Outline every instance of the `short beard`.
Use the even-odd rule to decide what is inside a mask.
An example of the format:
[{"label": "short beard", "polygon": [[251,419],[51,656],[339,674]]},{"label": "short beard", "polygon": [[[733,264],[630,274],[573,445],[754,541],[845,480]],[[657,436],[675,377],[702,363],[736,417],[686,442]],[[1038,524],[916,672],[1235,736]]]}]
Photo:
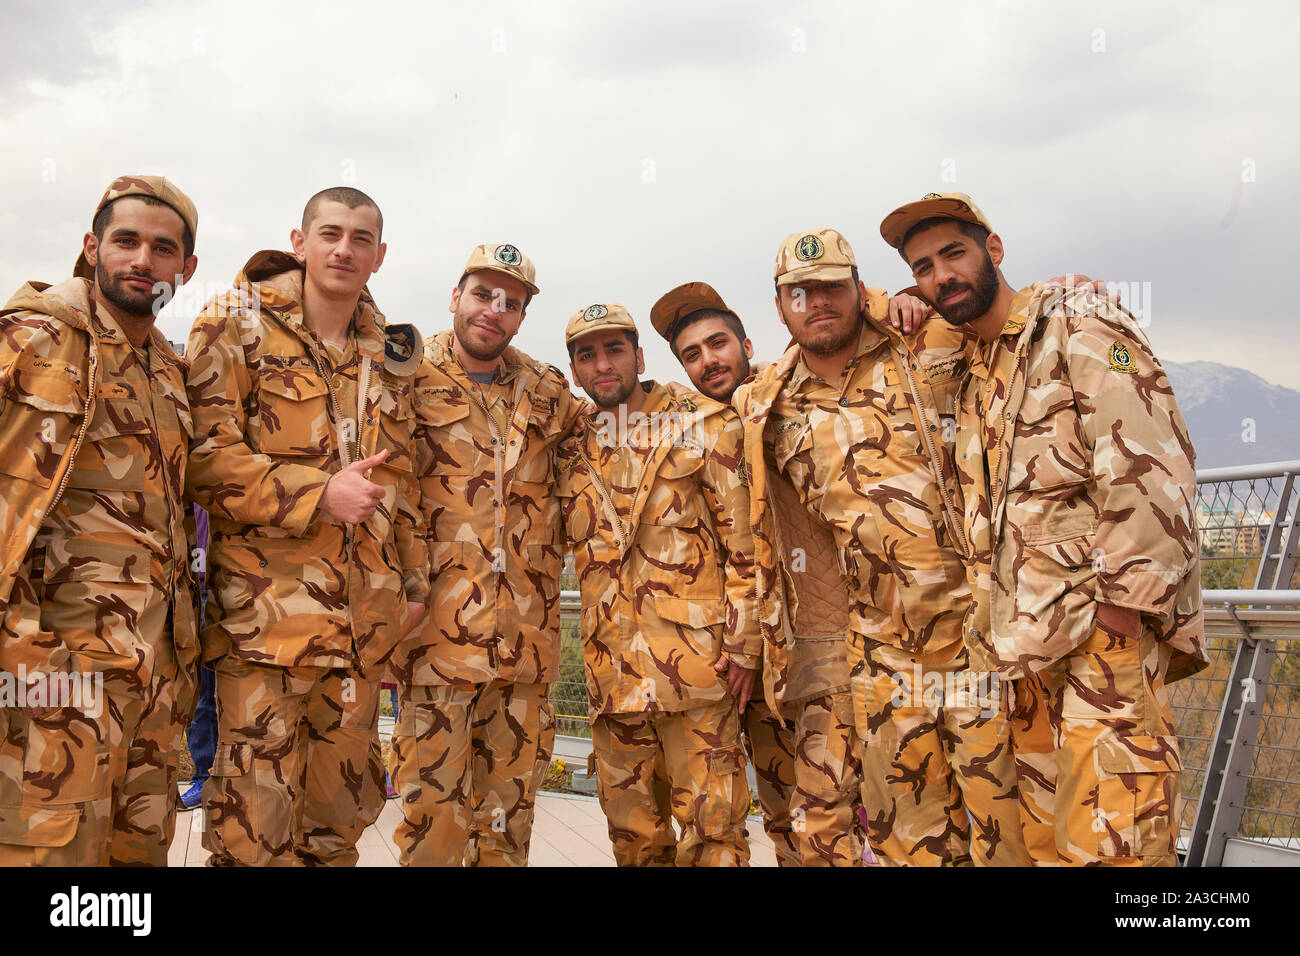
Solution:
[{"label": "short beard", "polygon": [[587,390],[589,396],[598,407],[606,410],[615,408],[625,403],[638,384],[635,377],[631,383],[621,382],[619,388],[612,398],[606,399],[602,398],[598,399],[593,390]]},{"label": "short beard", "polygon": [[455,335],[465,353],[478,361],[492,361],[498,359],[509,345],[512,336],[503,335],[499,346],[495,348],[480,347],[472,344],[469,339],[469,321],[457,314],[454,317],[453,326]]},{"label": "short beard", "polygon": [[950,325],[961,326],[977,320],[988,312],[996,299],[999,288],[999,278],[997,270],[986,250],[984,250],[984,262],[974,284],[962,283],[954,287],[951,283],[938,291],[938,298],[941,302],[945,292],[967,287],[971,289],[971,293],[966,300],[956,303],[949,307],[936,306],[936,310]]},{"label": "short beard", "polygon": [[95,273],[96,283],[105,300],[125,314],[135,318],[156,318],[159,312],[172,298],[172,288],[162,283],[154,283],[164,285],[164,291],[156,293],[152,291],[136,293],[126,288],[120,280],[115,280],[101,260],[96,264]]},{"label": "short beard", "polygon": [[734,373],[735,377],[733,381],[721,391],[714,393],[707,389],[701,381],[699,391],[706,396],[714,400],[726,404],[730,403],[732,395],[739,384],[747,379],[751,372],[749,361],[742,357],[743,365],[742,369]]},{"label": "short beard", "polygon": [[[817,357],[826,357],[839,353],[852,344],[860,333],[862,321],[862,315],[860,311],[856,313],[856,319],[843,333],[835,333],[833,329],[817,334],[822,337],[805,341],[796,337],[796,341],[802,349]],[[828,334],[832,334],[831,338],[824,338]]]}]

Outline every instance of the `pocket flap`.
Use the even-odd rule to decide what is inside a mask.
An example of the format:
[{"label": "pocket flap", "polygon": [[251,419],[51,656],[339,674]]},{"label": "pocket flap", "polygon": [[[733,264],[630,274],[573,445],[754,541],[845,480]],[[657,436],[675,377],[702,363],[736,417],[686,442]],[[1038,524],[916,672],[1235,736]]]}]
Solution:
[{"label": "pocket flap", "polygon": [[0,806],[0,844],[34,847],[55,847],[68,845],[76,833],[82,809],[75,806],[55,808],[39,806],[24,807],[18,806]]},{"label": "pocket flap", "polygon": [[415,404],[415,413],[421,422],[430,426],[444,426],[466,418],[470,412],[469,400],[464,391],[457,386],[424,386],[416,389]]},{"label": "pocket flap", "polygon": [[723,601],[719,599],[699,600],[659,594],[655,596],[655,610],[662,619],[694,628],[701,628],[722,624],[725,618]]},{"label": "pocket flap", "polygon": [[1175,737],[1166,735],[1138,736],[1124,736],[1111,732],[1105,734],[1098,740],[1095,753],[1098,769],[1107,774],[1158,773],[1182,770],[1182,764]]},{"label": "pocket flap", "polygon": [[78,385],[75,376],[75,370],[57,367],[64,363],[54,363],[40,356],[21,356],[12,371],[6,392],[8,398],[40,410],[76,414],[82,412],[85,406],[85,389]]},{"label": "pocket flap", "polygon": [[212,776],[241,776],[247,773],[251,767],[253,758],[252,745],[248,743],[219,743],[215,751],[213,761],[210,772]]},{"label": "pocket flap", "polygon": [[310,371],[297,367],[289,368],[263,369],[258,382],[259,390],[294,401],[300,401],[328,395],[328,387],[313,367]]},{"label": "pocket flap", "polygon": [[1020,421],[1028,424],[1040,421],[1057,411],[1074,405],[1074,394],[1072,388],[1067,384],[1053,379],[1041,384],[1028,387],[1024,394],[1018,417]]},{"label": "pocket flap", "polygon": [[740,772],[744,766],[740,751],[736,749],[727,749],[725,750],[713,750],[708,753],[708,762],[710,773],[719,776],[728,776]]},{"label": "pocket flap", "polygon": [[126,545],[81,539],[57,539],[50,542],[46,550],[45,578],[52,583],[71,581],[91,581],[117,583],[149,583],[151,559],[147,549]]}]

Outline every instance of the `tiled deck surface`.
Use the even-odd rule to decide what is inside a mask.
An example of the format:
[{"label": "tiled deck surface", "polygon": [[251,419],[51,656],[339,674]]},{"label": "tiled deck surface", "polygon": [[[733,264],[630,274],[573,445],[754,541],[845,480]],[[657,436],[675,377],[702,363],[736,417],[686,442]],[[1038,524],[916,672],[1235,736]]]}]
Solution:
[{"label": "tiled deck surface", "polygon": [[[613,866],[614,862],[604,816],[595,798],[573,797],[543,792],[537,798],[530,857],[530,866]],[[397,852],[390,838],[401,815],[396,800],[388,800],[376,823],[364,832],[358,844],[360,866],[397,866]],[[202,866],[208,854],[201,844],[202,814],[198,811],[178,813],[176,832],[169,854],[169,866]],[[775,866],[774,850],[757,817],[751,817],[747,824],[752,866]]]}]

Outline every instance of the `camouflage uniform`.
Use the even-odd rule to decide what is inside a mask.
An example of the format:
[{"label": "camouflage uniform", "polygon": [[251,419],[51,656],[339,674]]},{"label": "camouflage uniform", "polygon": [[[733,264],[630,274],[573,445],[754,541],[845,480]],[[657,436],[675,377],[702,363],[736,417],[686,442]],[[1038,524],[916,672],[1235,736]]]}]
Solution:
[{"label": "camouflage uniform", "polygon": [[[942,439],[940,413],[952,412],[968,343],[963,334],[934,322],[904,339],[884,322],[888,299],[881,290],[869,290],[869,313],[842,381],[828,384],[808,368],[797,345],[738,391],[734,400],[745,422],[747,457],[755,462],[763,454],[771,468],[790,482],[812,516],[830,526],[837,543],[850,598],[848,647],[855,723],[862,740],[863,800],[869,818],[868,839],[877,857],[886,864],[1017,864],[1029,861],[1019,838],[1014,771],[1005,710],[960,693],[925,694],[913,678],[918,672],[950,689],[968,684],[968,666],[961,640],[961,621],[971,595],[953,529],[960,530],[953,498],[951,451]],[[770,541],[760,550],[759,564],[773,580],[764,583],[763,594],[779,586],[770,568],[789,563],[783,548]],[[852,253],[840,235],[826,229],[811,246],[851,263]],[[786,241],[777,262],[777,278],[790,273],[797,234]],[[775,637],[768,651],[777,660],[797,652]]]},{"label": "camouflage uniform", "polygon": [[[741,463],[741,427],[729,408],[678,386],[645,382],[644,418],[620,445],[597,416],[588,418],[580,435],[563,443],[558,467],[565,533],[573,548],[582,594],[581,620],[597,782],[618,864],[646,865],[654,856],[659,814],[654,794],[655,767],[660,761],[670,784],[670,807],[682,831],[676,858],[678,865],[746,865],[749,859],[743,824],[749,808],[739,716],[724,679],[713,668],[721,653],[742,667],[757,668],[761,659],[747,498]],[[622,307],[610,304],[607,313],[621,317],[632,324]]]},{"label": "camouflage uniform", "polygon": [[[16,680],[23,672],[49,674],[64,665],[80,681],[103,680],[102,693],[32,717],[16,707],[0,707],[0,865],[164,865],[174,829],[178,752],[195,697],[197,648],[193,594],[182,498],[192,423],[185,393],[183,363],[155,328],[142,348],[133,346],[111,314],[92,306],[93,270],[82,255],[72,279],[53,287],[33,282],[16,292],[0,315],[0,470],[3,474],[0,515],[5,545],[0,551],[0,671]],[[108,188],[95,211],[124,196],[143,195],[164,201],[197,233],[197,214],[188,198],[161,177],[121,177]]]},{"label": "camouflage uniform", "polygon": [[[421,363],[418,333],[408,326],[389,326],[363,291],[345,347],[321,341],[308,324],[302,308],[303,265],[286,253],[264,252],[254,256],[235,279],[234,289],[208,303],[191,332],[189,390],[197,427],[187,485],[192,496],[211,516],[208,618],[203,634],[204,660],[216,660],[219,743],[205,795],[205,842],[214,865],[352,864],[356,859],[355,840],[382,807],[383,783],[375,732],[379,683],[385,662],[408,623],[406,601],[425,603],[428,594],[427,555],[412,456],[415,375]],[[386,493],[370,518],[353,527],[317,509],[326,483],[345,455],[349,463],[384,450],[390,456],[369,475]]]},{"label": "camouflage uniform", "polygon": [[52,288],[32,283],[14,295],[1,315],[4,397],[0,416],[6,501],[5,595],[0,668],[11,674],[51,671],[66,663],[73,674],[98,675],[105,681],[98,715],[67,706],[34,719],[14,707],[0,710],[0,863],[57,865],[164,864],[173,832],[179,746],[193,706],[197,643],[182,495],[192,417],[185,396],[183,364],[156,328],[144,348],[134,348],[109,313],[92,308],[89,281],[73,279]]},{"label": "camouflage uniform", "polygon": [[[394,834],[403,865],[527,865],[535,792],[549,767],[556,725],[547,693],[559,667],[559,581],[563,553],[553,468],[555,444],[576,420],[578,407],[560,370],[507,347],[491,384],[474,382],[455,356],[453,330],[445,330],[426,343],[430,372],[417,388],[417,467],[428,526],[431,571],[437,598],[419,629],[402,644],[392,663],[401,699],[389,769],[405,815]],[[466,271],[488,268],[516,277],[534,291],[532,263],[520,255],[517,264],[494,259],[488,251],[515,250],[509,246],[476,248]]]},{"label": "camouflage uniform", "polygon": [[[977,353],[965,384],[959,416],[958,470],[965,499],[965,532],[972,545],[971,576],[977,599],[967,622],[966,641],[973,659],[1015,681],[1013,724],[1025,837],[1037,863],[1174,865],[1180,757],[1166,685],[1205,666],[1198,554],[1194,529],[1194,450],[1165,374],[1132,316],[1102,298],[1038,283],[1018,293],[1000,336]],[[1100,601],[1141,612],[1141,635],[1110,634],[1098,624],[1095,611]]]}]

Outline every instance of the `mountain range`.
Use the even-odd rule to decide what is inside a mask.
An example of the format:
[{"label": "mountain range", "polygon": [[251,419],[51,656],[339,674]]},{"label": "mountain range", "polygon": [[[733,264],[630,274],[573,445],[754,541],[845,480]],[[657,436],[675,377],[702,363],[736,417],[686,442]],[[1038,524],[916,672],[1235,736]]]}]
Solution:
[{"label": "mountain range", "polygon": [[1178,363],[1166,361],[1162,363],[1169,376],[1196,449],[1198,469],[1300,459],[1300,391],[1274,385],[1246,370],[1209,361]]}]

